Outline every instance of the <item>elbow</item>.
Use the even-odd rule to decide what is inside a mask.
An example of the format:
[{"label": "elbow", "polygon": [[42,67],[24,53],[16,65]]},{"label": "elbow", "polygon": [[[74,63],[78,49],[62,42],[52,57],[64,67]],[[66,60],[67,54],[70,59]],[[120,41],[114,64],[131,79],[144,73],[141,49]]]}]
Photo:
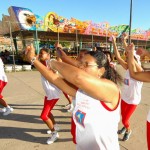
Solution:
[{"label": "elbow", "polygon": [[135,78],[135,74],[132,72],[130,72],[130,76],[131,78]]},{"label": "elbow", "polygon": [[132,74],[129,75],[131,76],[129,77],[134,78],[134,75]]},{"label": "elbow", "polygon": [[83,80],[84,82],[84,78],[83,75],[82,75],[79,73],[77,73],[74,78],[74,82],[73,80],[74,83],[73,83],[76,87],[81,88],[83,87],[81,87]]}]

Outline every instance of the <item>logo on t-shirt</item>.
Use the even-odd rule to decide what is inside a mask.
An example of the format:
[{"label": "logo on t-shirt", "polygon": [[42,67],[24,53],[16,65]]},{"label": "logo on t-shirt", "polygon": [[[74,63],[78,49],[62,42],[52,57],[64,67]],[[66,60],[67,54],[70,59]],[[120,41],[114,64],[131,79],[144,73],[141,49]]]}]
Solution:
[{"label": "logo on t-shirt", "polygon": [[82,126],[85,127],[84,124],[84,120],[86,115],[87,114],[79,110],[77,110],[77,112],[75,114],[76,121]]},{"label": "logo on t-shirt", "polygon": [[129,85],[129,79],[124,79],[124,83],[125,85]]}]

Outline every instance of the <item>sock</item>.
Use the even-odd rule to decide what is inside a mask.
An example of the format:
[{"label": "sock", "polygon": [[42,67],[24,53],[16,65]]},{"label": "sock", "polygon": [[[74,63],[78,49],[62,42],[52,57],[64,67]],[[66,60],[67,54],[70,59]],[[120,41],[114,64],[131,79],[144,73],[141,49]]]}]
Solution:
[{"label": "sock", "polygon": [[10,108],[9,104],[6,108]]}]

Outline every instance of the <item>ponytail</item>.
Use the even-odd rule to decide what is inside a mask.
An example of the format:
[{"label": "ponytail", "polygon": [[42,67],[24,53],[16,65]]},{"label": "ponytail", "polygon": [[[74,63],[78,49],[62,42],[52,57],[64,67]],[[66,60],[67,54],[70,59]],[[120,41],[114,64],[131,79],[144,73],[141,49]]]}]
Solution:
[{"label": "ponytail", "polygon": [[109,65],[109,62],[106,69],[105,67],[106,72],[105,70],[105,72],[103,77],[104,77],[110,80],[119,85],[121,85],[123,81],[122,77],[114,68]]}]

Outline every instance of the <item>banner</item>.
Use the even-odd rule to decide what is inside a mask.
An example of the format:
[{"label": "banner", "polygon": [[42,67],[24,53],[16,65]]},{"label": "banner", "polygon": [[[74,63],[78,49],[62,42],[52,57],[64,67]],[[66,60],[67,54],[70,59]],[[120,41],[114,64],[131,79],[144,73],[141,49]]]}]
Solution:
[{"label": "banner", "polygon": [[[129,25],[124,25],[112,26],[108,23],[110,22],[105,22],[95,23],[90,20],[91,21],[82,21],[75,18],[68,19],[58,15],[54,12],[49,12],[43,17],[40,16],[34,13],[30,9],[21,7],[11,6],[8,10],[10,16],[8,16],[4,15],[2,21],[0,25],[0,31],[2,34],[2,28],[4,28],[3,31],[4,35],[5,34],[9,33],[9,26],[8,21],[12,22],[11,23],[12,32],[20,30],[27,30],[48,31],[52,32],[71,33],[75,33],[89,35],[107,36],[109,37],[112,35],[118,37],[124,32],[128,33],[129,31]],[[149,31],[145,31],[138,29],[133,29],[131,33],[131,38],[136,39],[140,39],[145,40],[149,38]]]}]

